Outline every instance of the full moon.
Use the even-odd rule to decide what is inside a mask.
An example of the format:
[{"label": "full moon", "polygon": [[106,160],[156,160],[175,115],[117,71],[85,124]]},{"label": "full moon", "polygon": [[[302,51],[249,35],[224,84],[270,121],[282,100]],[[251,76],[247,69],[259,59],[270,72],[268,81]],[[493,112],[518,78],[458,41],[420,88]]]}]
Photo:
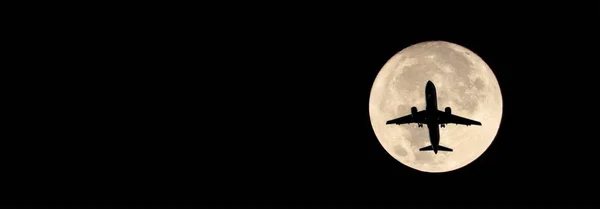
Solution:
[{"label": "full moon", "polygon": [[[468,165],[482,155],[491,144],[497,134],[502,116],[502,97],[498,81],[490,68],[477,54],[466,48],[456,44],[444,41],[430,41],[412,45],[395,54],[382,68],[375,79],[370,93],[369,110],[372,127],[376,136],[383,147],[392,157],[408,167],[425,172],[437,173],[452,171]],[[387,125],[386,121],[411,114],[411,107],[415,107],[420,111],[425,109],[425,87],[429,79],[436,85],[438,109],[444,111],[444,107],[452,107],[452,114],[481,122],[483,126],[471,126],[448,124],[444,128],[440,128],[440,145],[453,149],[453,152],[445,152],[419,151],[419,148],[431,145],[429,138],[428,128],[424,123],[421,129],[415,123],[398,125],[394,124]]]}]

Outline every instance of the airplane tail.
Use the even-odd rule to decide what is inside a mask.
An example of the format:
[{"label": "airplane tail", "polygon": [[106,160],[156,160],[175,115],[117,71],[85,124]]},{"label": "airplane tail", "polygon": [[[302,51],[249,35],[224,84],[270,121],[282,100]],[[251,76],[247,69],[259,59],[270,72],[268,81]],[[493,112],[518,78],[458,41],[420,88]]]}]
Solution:
[{"label": "airplane tail", "polygon": [[[440,151],[444,151],[451,152],[454,151],[450,148],[445,147],[440,145],[437,146],[439,152]],[[421,151],[433,151],[433,146],[431,145],[429,146],[428,146],[418,149]]]}]

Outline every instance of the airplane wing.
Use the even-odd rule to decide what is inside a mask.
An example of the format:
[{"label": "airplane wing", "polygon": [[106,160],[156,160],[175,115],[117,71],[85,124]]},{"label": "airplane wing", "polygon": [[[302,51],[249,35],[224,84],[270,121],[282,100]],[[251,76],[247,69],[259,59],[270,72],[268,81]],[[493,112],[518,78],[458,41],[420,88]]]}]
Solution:
[{"label": "airplane wing", "polygon": [[399,125],[401,124],[420,123],[426,123],[426,122],[423,116],[422,118],[423,112],[424,111],[420,111],[413,115],[413,114],[408,115],[391,120],[387,121],[386,124],[395,124]]},{"label": "airplane wing", "polygon": [[472,125],[477,125],[481,126],[482,125],[481,122],[480,122],[462,117],[455,115],[447,113],[440,111],[440,121],[438,121],[442,124],[452,123],[454,124],[465,125],[469,126]]}]

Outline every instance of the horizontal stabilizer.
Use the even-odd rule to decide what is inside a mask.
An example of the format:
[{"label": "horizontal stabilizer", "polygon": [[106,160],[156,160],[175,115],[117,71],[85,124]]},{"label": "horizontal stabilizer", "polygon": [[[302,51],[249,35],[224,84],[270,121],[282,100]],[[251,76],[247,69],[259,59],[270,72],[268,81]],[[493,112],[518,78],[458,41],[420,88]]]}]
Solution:
[{"label": "horizontal stabilizer", "polygon": [[433,150],[433,148],[430,144],[430,146],[428,146],[418,149],[421,151],[429,151]]},{"label": "horizontal stabilizer", "polygon": [[438,144],[438,149],[439,151],[443,151],[452,152],[453,150],[449,148],[443,146],[439,146]]},{"label": "horizontal stabilizer", "polygon": [[[442,146],[438,145],[437,148],[438,151],[443,151],[452,152],[453,150],[449,148]],[[433,151],[433,146],[431,145],[429,146],[428,146],[418,149],[421,151]]]}]

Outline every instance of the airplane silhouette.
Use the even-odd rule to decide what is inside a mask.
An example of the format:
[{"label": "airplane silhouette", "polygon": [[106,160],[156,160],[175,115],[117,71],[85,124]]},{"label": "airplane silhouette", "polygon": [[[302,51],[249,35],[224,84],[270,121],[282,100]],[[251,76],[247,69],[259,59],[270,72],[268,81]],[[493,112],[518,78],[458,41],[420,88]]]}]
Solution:
[{"label": "airplane silhouette", "polygon": [[411,107],[411,114],[391,120],[387,121],[386,124],[398,124],[396,125],[404,124],[417,123],[421,129],[425,123],[428,128],[431,145],[418,149],[421,151],[432,151],[437,155],[438,150],[452,152],[452,149],[439,145],[440,138],[438,125],[443,128],[449,123],[459,124],[468,126],[473,125],[482,125],[480,122],[458,116],[451,113],[451,108],[446,106],[445,111],[438,110],[437,103],[437,98],[435,85],[430,81],[428,81],[425,88],[426,98],[426,109],[418,112],[416,107]]}]

